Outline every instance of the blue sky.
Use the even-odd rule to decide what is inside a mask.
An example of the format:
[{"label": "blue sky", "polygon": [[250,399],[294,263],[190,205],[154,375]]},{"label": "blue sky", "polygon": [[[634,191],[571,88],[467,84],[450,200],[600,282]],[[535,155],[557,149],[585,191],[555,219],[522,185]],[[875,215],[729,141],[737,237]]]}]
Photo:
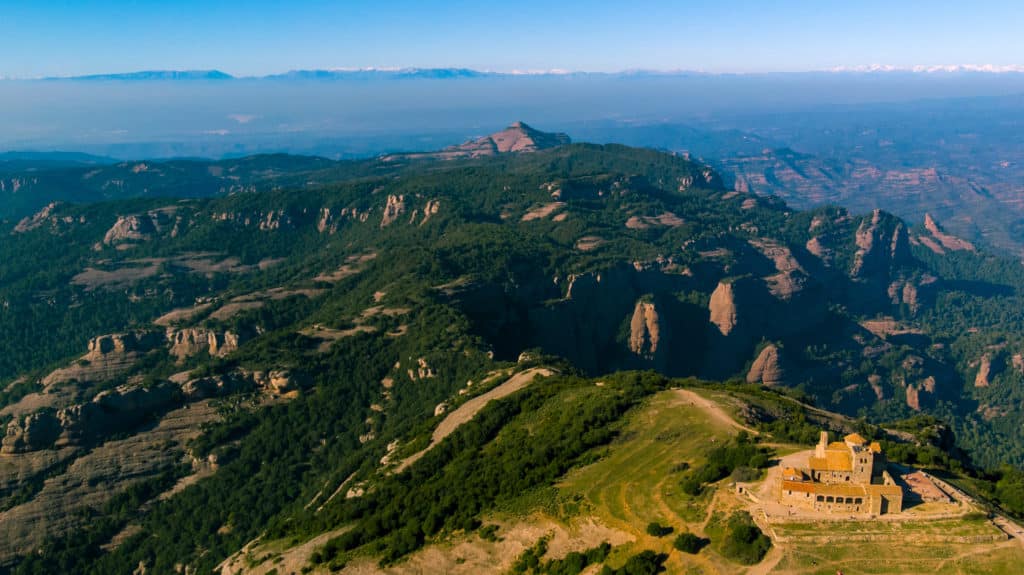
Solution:
[{"label": "blue sky", "polygon": [[256,75],[303,68],[376,67],[465,67],[499,71],[556,69],[607,71],[630,69],[682,69],[721,72],[799,71],[874,64],[902,66],[960,64],[1024,65],[1024,3],[1019,0],[966,1],[784,0],[775,1],[597,0],[441,1],[421,0],[333,1],[210,0],[116,1],[0,0],[0,76],[21,77],[98,73],[152,69],[220,69],[236,75]]}]

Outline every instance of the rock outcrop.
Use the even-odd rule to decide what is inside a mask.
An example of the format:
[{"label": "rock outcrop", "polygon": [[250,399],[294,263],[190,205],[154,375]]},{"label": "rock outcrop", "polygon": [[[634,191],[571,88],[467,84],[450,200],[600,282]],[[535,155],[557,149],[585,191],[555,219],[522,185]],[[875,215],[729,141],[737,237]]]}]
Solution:
[{"label": "rock outcrop", "polygon": [[776,386],[785,383],[786,379],[786,371],[783,366],[781,352],[778,347],[773,344],[769,344],[763,348],[753,363],[745,378],[748,383],[759,383],[768,386]]},{"label": "rock outcrop", "polygon": [[451,159],[485,157],[509,153],[528,153],[572,143],[570,137],[563,133],[550,133],[537,130],[522,122],[515,122],[507,128],[498,132],[457,145],[448,147],[438,152],[432,152],[386,156],[383,160],[390,161],[406,158],[419,159]]},{"label": "rock outcrop", "polygon": [[239,336],[232,332],[217,332],[203,328],[188,328],[180,330],[168,329],[166,335],[169,347],[169,353],[181,362],[187,358],[204,352],[213,357],[222,357],[238,349],[240,342]]},{"label": "rock outcrop", "polygon": [[48,448],[53,446],[80,445],[101,436],[137,425],[155,412],[170,407],[177,397],[178,388],[169,381],[152,386],[126,385],[99,393],[90,402],[74,405],[52,412],[45,411],[30,414],[9,424],[0,451],[6,454],[20,453]]},{"label": "rock outcrop", "polygon": [[730,335],[737,324],[738,320],[735,291],[733,282],[720,282],[712,294],[709,302],[710,322],[715,325],[719,332],[724,336]]},{"label": "rock outcrop", "polygon": [[636,303],[630,323],[630,329],[629,348],[631,352],[646,360],[654,360],[659,350],[662,328],[659,322],[658,312],[654,303],[640,300]]},{"label": "rock outcrop", "polygon": [[874,279],[887,280],[894,268],[911,260],[908,235],[905,224],[895,217],[876,208],[870,217],[862,221],[856,232],[855,239],[857,248],[850,274],[852,278],[869,280]]},{"label": "rock outcrop", "polygon": [[317,222],[317,228],[318,232],[323,233],[333,234],[337,232],[340,225],[347,221],[351,221],[366,222],[369,218],[370,214],[370,210],[360,210],[354,207],[349,207],[332,210],[331,208],[325,207],[320,210]]},{"label": "rock outcrop", "polygon": [[725,189],[722,180],[719,174],[710,168],[705,167],[700,170],[699,174],[683,176],[678,179],[677,191],[684,192],[695,187],[718,190]]},{"label": "rock outcrop", "polygon": [[61,204],[58,202],[51,202],[40,210],[31,216],[23,218],[15,227],[13,233],[24,233],[38,228],[48,223],[53,223],[54,219],[54,213]]},{"label": "rock outcrop", "polygon": [[939,223],[933,219],[931,215],[926,213],[924,220],[924,226],[929,233],[931,237],[923,236],[917,238],[925,245],[937,253],[944,253],[945,250],[954,251],[976,251],[975,247],[972,243],[952,235],[946,233]]},{"label": "rock outcrop", "polygon": [[380,227],[383,228],[393,223],[406,211],[405,195],[388,195],[384,209]]},{"label": "rock outcrop", "polygon": [[119,216],[115,223],[106,233],[102,243],[107,246],[127,245],[152,240],[155,235],[164,231],[173,224],[180,222],[180,216],[176,221],[172,218],[177,208],[169,207],[138,214]]},{"label": "rock outcrop", "polygon": [[522,122],[515,122],[506,129],[484,137],[456,146],[444,149],[441,153],[456,156],[481,157],[505,153],[532,152],[570,143],[571,139],[566,134],[542,132],[533,128]]},{"label": "rock outcrop", "polygon": [[46,387],[71,381],[102,381],[111,379],[129,370],[143,354],[163,345],[164,341],[162,334],[151,332],[132,332],[128,333],[104,335],[91,339],[88,345],[88,352],[73,364],[67,367],[56,370],[44,378],[42,382]]},{"label": "rock outcrop", "polygon": [[994,377],[999,374],[1003,367],[1001,356],[990,353],[984,353],[979,360],[979,368],[974,381],[974,387],[986,387],[990,386]]},{"label": "rock outcrop", "polygon": [[57,416],[49,412],[38,412],[16,419],[8,424],[5,436],[0,444],[0,453],[7,454],[21,453],[43,449],[52,445],[56,441],[62,430],[60,421]]}]

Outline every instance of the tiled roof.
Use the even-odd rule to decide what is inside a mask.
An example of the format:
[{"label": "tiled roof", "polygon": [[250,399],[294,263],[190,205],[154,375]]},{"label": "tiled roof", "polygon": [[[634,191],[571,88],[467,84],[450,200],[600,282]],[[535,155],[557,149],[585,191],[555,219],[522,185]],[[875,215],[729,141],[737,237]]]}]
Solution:
[{"label": "tiled roof", "polygon": [[[852,484],[829,484],[810,482],[804,482],[788,481],[784,480],[782,483],[782,489],[786,491],[794,491],[829,496],[827,495],[837,496],[864,497],[868,495],[867,491],[864,486]],[[897,486],[869,486],[873,488],[877,487],[899,487]],[[883,491],[877,491],[880,493],[887,493]],[[873,489],[872,492],[877,492]]]},{"label": "tiled roof", "polygon": [[844,439],[846,443],[857,445],[864,445],[868,443],[866,439],[856,433],[848,434]]},{"label": "tiled roof", "polygon": [[852,463],[851,456],[848,449],[841,450],[830,449],[826,450],[824,458],[812,457],[809,458],[809,465],[810,469],[820,471],[852,471]]}]

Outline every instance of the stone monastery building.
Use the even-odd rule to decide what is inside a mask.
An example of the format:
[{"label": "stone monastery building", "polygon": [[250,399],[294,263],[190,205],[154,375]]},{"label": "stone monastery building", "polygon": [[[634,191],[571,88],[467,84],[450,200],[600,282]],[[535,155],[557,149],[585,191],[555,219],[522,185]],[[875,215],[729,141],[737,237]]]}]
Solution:
[{"label": "stone monastery building", "polygon": [[808,458],[808,467],[800,469],[788,467],[783,470],[779,488],[779,501],[784,504],[824,512],[876,515],[888,513],[898,513],[902,510],[903,492],[886,469],[886,461],[878,442],[869,443],[856,433],[845,436],[844,441],[829,443],[828,432],[823,431],[814,454]]}]

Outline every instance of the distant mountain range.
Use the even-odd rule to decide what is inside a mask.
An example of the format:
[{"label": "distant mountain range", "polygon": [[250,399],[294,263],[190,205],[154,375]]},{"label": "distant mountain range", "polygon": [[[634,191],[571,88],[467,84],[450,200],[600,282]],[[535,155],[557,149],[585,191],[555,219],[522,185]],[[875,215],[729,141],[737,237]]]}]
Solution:
[{"label": "distant mountain range", "polygon": [[677,76],[810,76],[844,74],[927,74],[931,75],[950,74],[1023,74],[1023,66],[955,65],[900,67],[881,65],[868,66],[838,67],[832,69],[795,72],[735,73],[720,73],[695,70],[658,70],[640,69],[611,72],[597,72],[560,70],[490,71],[465,68],[379,68],[375,67],[353,68],[292,70],[281,73],[253,76],[235,76],[219,70],[150,70],[118,73],[44,77],[43,80],[114,81],[222,80],[258,79],[265,80],[342,80],[399,79],[457,79],[491,77],[549,76],[598,76],[602,77]]}]

